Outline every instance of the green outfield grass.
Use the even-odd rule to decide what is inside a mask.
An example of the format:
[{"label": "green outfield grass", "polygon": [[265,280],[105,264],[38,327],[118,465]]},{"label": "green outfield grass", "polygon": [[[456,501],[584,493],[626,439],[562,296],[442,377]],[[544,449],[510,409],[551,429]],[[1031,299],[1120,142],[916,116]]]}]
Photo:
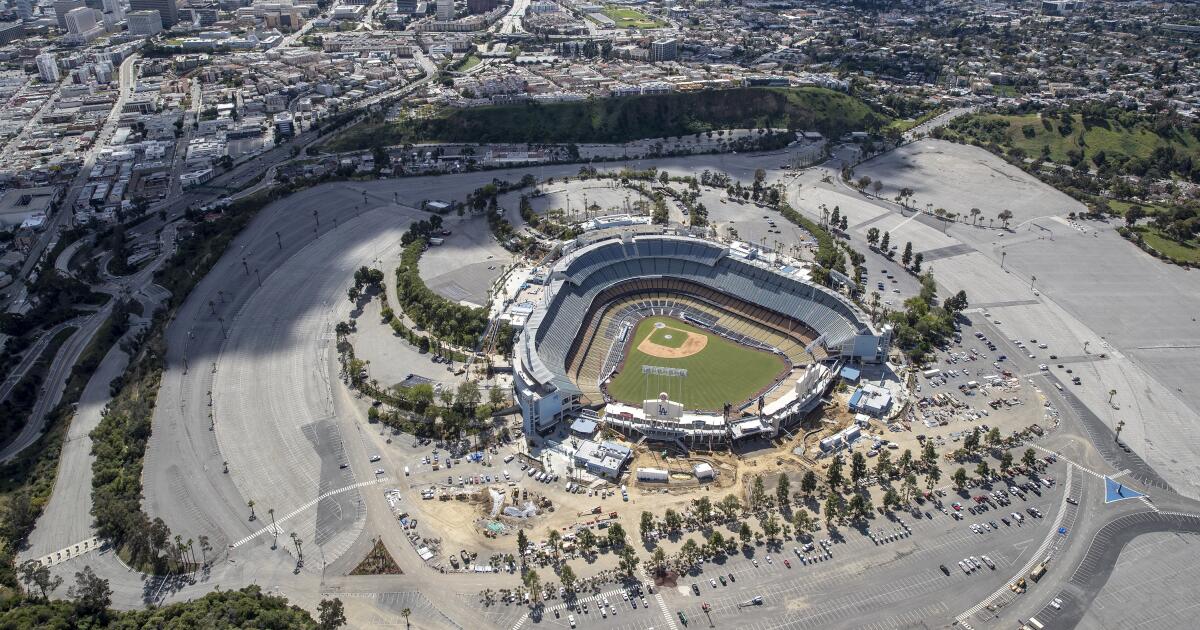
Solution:
[{"label": "green outfield grass", "polygon": [[626,29],[630,28],[637,29],[650,29],[659,28],[666,25],[666,23],[636,10],[630,8],[608,5],[602,11],[603,14],[613,20],[618,28]]},{"label": "green outfield grass", "polygon": [[[631,346],[621,371],[608,386],[610,396],[631,404],[640,404],[646,397],[653,398],[659,391],[646,391],[646,379],[642,374],[642,365],[648,365],[686,369],[689,373],[682,386],[682,403],[687,409],[720,410],[725,402],[740,404],[774,381],[786,366],[783,359],[777,355],[738,344],[675,319],[663,317],[651,317],[640,322],[634,333]],[[708,343],[700,352],[684,358],[670,359],[651,356],[637,350],[638,345],[649,335],[655,343],[677,349],[687,337],[668,330],[655,328],[654,324],[659,322],[673,328],[703,335],[708,338]],[[674,392],[680,390],[677,382],[667,389],[665,379],[651,376],[651,389],[662,388]],[[671,334],[671,339],[665,339],[666,334]]]}]

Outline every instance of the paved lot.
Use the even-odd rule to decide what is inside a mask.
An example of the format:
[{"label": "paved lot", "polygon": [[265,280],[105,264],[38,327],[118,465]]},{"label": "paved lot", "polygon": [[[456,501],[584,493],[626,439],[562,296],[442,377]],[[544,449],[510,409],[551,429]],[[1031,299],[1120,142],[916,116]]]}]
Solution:
[{"label": "paved lot", "polygon": [[1102,629],[1168,628],[1193,627],[1200,602],[1196,599],[1195,586],[1200,580],[1200,535],[1159,532],[1138,537],[1124,549],[1108,582],[1099,592],[1078,627]]},{"label": "paved lot", "polygon": [[[537,621],[475,606],[461,594],[515,585],[515,578],[464,574],[444,577],[424,566],[398,532],[379,491],[358,489],[375,478],[365,455],[380,448],[384,438],[362,430],[361,410],[336,380],[332,324],[346,317],[351,306],[344,296],[352,271],[398,239],[408,221],[423,214],[395,204],[396,197],[445,198],[448,191],[469,191],[500,173],[328,185],[299,194],[264,211],[184,305],[168,332],[170,349],[146,465],[146,506],[151,516],[161,516],[185,539],[208,534],[220,556],[212,574],[178,586],[143,581],[106,555],[91,559],[113,582],[118,606],[193,596],[212,587],[258,582],[312,608],[319,592],[370,593],[348,609],[365,613],[365,625],[398,625],[396,606],[412,608],[417,627],[506,626],[562,623],[551,614]],[[994,592],[1034,556],[1046,539],[1062,495],[1058,488],[1036,501],[1048,519],[981,535],[940,514],[911,523],[913,536],[878,546],[856,531],[846,531],[827,562],[784,568],[782,558],[796,559],[788,546],[768,565],[761,549],[757,568],[745,557],[728,560],[717,570],[737,576],[736,585],[712,590],[713,564],[694,579],[708,589],[703,598],[671,590],[647,610],[621,609],[616,619],[587,622],[597,627],[678,627],[661,613],[683,610],[692,623],[701,623],[703,600],[713,605],[714,622],[755,628],[838,627],[942,625]],[[1088,375],[1078,401],[1103,411],[1108,387],[1093,385],[1115,372],[1134,374],[1119,391],[1140,392],[1141,413],[1158,421],[1146,429],[1133,422],[1122,435],[1137,449],[1148,449],[1151,466],[1165,465],[1167,482],[1186,484],[1200,446],[1178,436],[1190,434],[1183,413],[1156,415],[1175,406],[1151,377],[1141,377],[1115,340],[1108,360],[1093,360],[1081,350],[1086,339],[1095,353],[1104,343],[1084,325],[1102,305],[1087,301],[1088,290],[1052,276],[1075,256],[1064,235],[1051,242],[1040,229],[1005,235],[1012,275],[1001,275],[995,232],[956,225],[945,234],[922,219],[875,212],[837,184],[826,184],[811,197],[844,202],[860,239],[870,221],[896,221],[899,235],[910,229],[917,251],[939,252],[933,263],[942,283],[987,295],[986,303],[995,339],[1047,337],[1057,346],[1080,345],[1075,364],[1098,372]],[[407,574],[364,582],[343,578],[373,535],[383,535]],[[723,166],[747,182],[757,166],[768,168],[779,157],[733,155],[654,161],[690,172]],[[1093,471],[1108,466],[1079,435],[1064,434],[1060,445]],[[987,570],[967,576],[956,568],[959,558],[988,554],[998,565],[996,578]],[[296,573],[286,533],[296,531],[305,544],[306,568]],[[270,551],[268,508],[285,518],[280,548]],[[1033,378],[1063,412],[1071,407],[1044,375]],[[430,608],[411,592],[454,592]],[[1043,293],[1037,296],[1019,278],[1047,274]],[[738,611],[736,603],[763,594],[764,606]],[[894,263],[868,257],[868,268],[895,271]],[[1020,373],[1034,372],[1039,359],[1019,358]],[[1023,266],[1038,256],[1049,271],[1028,272]],[[1004,290],[983,293],[998,278],[1013,278]],[[1146,283],[1174,282],[1174,271],[1159,277],[1149,274]],[[255,500],[258,521],[247,521],[249,499]],[[1167,318],[1161,333],[1176,334],[1176,320]],[[1093,245],[1107,237],[1074,231]],[[1114,241],[1113,257],[1135,250]],[[578,168],[561,166],[530,170],[564,173]],[[961,254],[955,243],[971,245],[979,254]],[[309,219],[314,208],[323,214],[320,227]],[[1132,500],[1116,510],[1146,509]],[[210,429],[208,391],[216,425]],[[1116,415],[1103,412],[1098,419],[1108,424]],[[1086,473],[1080,477],[1095,486],[1099,479]],[[936,567],[943,563],[953,571],[946,577]],[[765,224],[757,208],[747,214]],[[1138,325],[1119,323],[1127,334]],[[1089,528],[1090,516],[1073,527]],[[78,570],[78,559],[61,570]]]}]

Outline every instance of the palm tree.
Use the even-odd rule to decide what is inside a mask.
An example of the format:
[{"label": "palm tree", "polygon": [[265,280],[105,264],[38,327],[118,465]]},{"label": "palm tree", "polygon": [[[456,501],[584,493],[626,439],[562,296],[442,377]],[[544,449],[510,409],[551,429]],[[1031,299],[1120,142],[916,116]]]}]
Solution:
[{"label": "palm tree", "polygon": [[255,503],[252,499],[247,501],[247,505],[250,510],[250,515],[249,520],[252,521],[256,520],[256,516],[254,510]]},{"label": "palm tree", "polygon": [[979,208],[975,207],[976,208],[971,208],[970,213],[972,220],[973,226],[976,222],[977,218],[982,212]]},{"label": "palm tree", "polygon": [[1108,402],[1111,406],[1113,397],[1116,395],[1117,391],[1114,389],[1110,389],[1108,393],[1109,395]]},{"label": "palm tree", "polygon": [[412,612],[411,609],[406,607],[401,610],[400,615],[405,618],[406,624],[406,628],[410,628],[409,618]]},{"label": "palm tree", "polygon": [[1013,214],[1009,209],[1004,209],[997,215],[997,219],[1001,220],[1005,228],[1007,228],[1009,224],[1009,221],[1013,218]]},{"label": "palm tree", "polygon": [[268,512],[271,519],[272,535],[273,535],[272,550],[274,550],[277,546],[277,542],[278,530],[275,523],[274,514],[274,509],[269,507]]},{"label": "palm tree", "polygon": [[1125,424],[1126,423],[1122,420],[1116,424],[1116,428],[1115,441],[1119,441],[1119,436]]}]

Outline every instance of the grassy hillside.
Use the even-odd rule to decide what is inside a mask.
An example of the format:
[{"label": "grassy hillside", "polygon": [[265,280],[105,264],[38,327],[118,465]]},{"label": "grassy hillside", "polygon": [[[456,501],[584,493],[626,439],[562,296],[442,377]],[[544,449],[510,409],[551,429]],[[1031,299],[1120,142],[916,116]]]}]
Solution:
[{"label": "grassy hillside", "polygon": [[954,122],[950,128],[964,139],[997,144],[1003,151],[1010,152],[1015,149],[1032,158],[1044,155],[1054,162],[1074,165],[1082,163],[1090,168],[1097,166],[1095,160],[1123,162],[1134,160],[1153,160],[1156,149],[1170,147],[1178,154],[1189,155],[1200,161],[1200,139],[1186,129],[1176,129],[1161,135],[1145,120],[1126,125],[1113,118],[1098,120],[1072,113],[1069,124],[1059,115],[1024,114],[986,114],[968,117]]},{"label": "grassy hillside", "polygon": [[851,130],[877,129],[890,120],[870,109],[866,104],[846,94],[818,88],[743,88],[739,89],[601,99],[542,105],[535,103],[463,109],[445,109],[431,117],[392,123],[363,123],[329,143],[331,150],[344,151],[370,147],[433,141],[456,142],[520,142],[577,143],[622,142],[644,138],[687,135],[718,129],[766,127],[784,127],[800,130],[817,130],[828,135],[839,135]]}]

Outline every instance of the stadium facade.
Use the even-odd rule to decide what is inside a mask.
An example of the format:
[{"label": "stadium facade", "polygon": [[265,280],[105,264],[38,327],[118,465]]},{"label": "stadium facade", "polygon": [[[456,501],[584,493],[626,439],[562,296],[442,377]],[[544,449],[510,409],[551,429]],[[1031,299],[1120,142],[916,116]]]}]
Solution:
[{"label": "stadium facade", "polygon": [[[793,269],[779,268],[758,258],[755,250],[732,249],[725,244],[691,236],[621,232],[592,240],[580,239],[567,243],[547,274],[543,295],[525,323],[514,348],[514,387],[526,435],[548,435],[561,421],[586,409],[605,407],[604,423],[636,440],[641,438],[686,444],[726,444],[748,436],[774,436],[817,406],[843,364],[878,363],[886,360],[891,338],[890,326],[878,332],[860,309],[844,296],[807,280]],[[620,360],[621,340],[638,317],[671,315],[733,340],[786,355],[795,369],[775,383],[768,394],[717,414],[689,412],[653,393],[640,407],[609,399],[602,388]]]}]

